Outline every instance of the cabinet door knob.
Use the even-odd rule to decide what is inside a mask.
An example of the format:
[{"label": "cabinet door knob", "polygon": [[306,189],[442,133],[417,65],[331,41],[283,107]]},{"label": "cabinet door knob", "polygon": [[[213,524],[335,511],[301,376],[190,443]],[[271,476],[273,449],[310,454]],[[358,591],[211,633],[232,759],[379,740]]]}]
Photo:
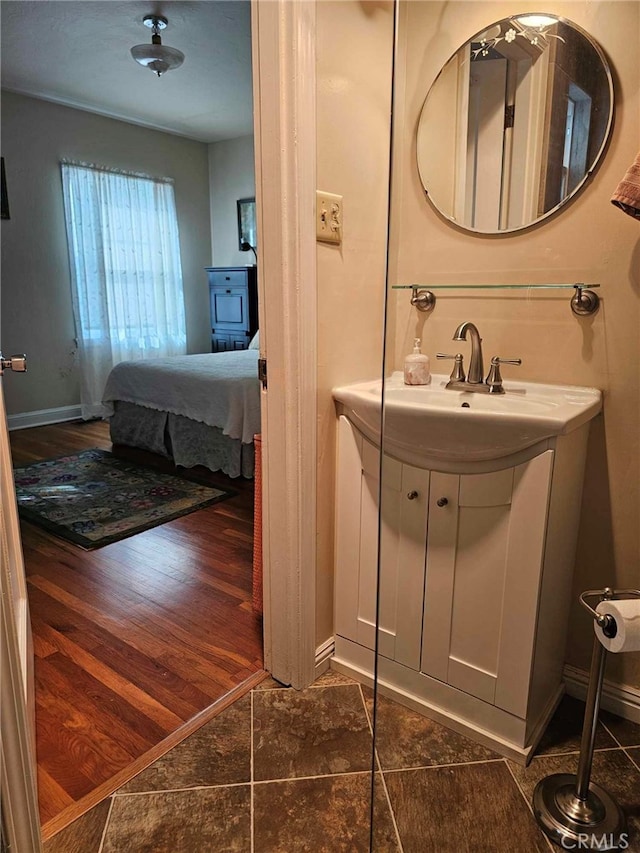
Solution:
[{"label": "cabinet door knob", "polygon": [[444,507],[448,505],[448,499],[445,497],[440,497],[436,502],[438,507]]},{"label": "cabinet door knob", "polygon": [[414,490],[407,492],[407,498],[410,500],[414,500],[419,497],[419,492]]}]

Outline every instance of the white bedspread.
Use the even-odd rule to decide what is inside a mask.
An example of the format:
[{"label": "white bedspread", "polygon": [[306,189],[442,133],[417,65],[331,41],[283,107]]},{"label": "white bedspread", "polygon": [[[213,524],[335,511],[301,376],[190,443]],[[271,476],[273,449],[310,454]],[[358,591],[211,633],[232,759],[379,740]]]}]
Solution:
[{"label": "white bedspread", "polygon": [[221,429],[224,434],[248,444],[253,442],[254,435],[260,433],[260,394],[257,373],[257,360],[260,353],[256,350],[244,350],[235,352],[210,353],[124,362],[117,364],[109,374],[104,393],[104,402],[112,415],[114,401],[121,400],[149,408],[184,416]]}]

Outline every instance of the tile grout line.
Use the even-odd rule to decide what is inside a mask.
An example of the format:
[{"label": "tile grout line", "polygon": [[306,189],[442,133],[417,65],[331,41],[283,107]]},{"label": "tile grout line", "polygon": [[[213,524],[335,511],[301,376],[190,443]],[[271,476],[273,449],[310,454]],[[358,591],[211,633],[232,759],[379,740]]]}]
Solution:
[{"label": "tile grout line", "polygon": [[114,807],[114,799],[112,796],[104,827],[101,836],[98,848],[97,853],[102,853],[105,840],[109,824],[111,819],[112,811]]},{"label": "tile grout line", "polygon": [[359,776],[372,773],[371,770],[363,770],[361,771],[349,771],[345,772],[329,773],[307,776],[292,777],[261,780],[256,780],[253,784],[254,786],[287,783],[294,783],[300,781],[311,781],[316,779],[337,778],[343,778],[349,776]]},{"label": "tile grout line", "polygon": [[254,822],[255,818],[254,797],[254,691],[252,690],[250,694],[250,852],[254,853],[255,847],[255,831]]},{"label": "tile grout line", "polygon": [[[399,852],[404,853],[404,850],[394,810],[391,801],[384,773],[381,766],[379,757],[376,753],[376,762],[379,770],[386,801],[388,806],[396,836]],[[372,808],[372,816],[375,812],[375,808]]]},{"label": "tile grout line", "polygon": [[[550,758],[554,758],[572,756],[580,756],[580,749],[575,750],[571,750],[563,752],[553,752],[537,754],[533,756],[532,761],[540,760]],[[594,748],[594,754],[625,749],[621,746],[612,746],[608,747]]]},{"label": "tile grout line", "polygon": [[367,707],[366,702],[362,688],[362,684],[358,683],[359,692],[363,706],[364,713],[367,720],[370,732],[373,737],[373,728],[372,723]]},{"label": "tile grout line", "polygon": [[412,771],[433,770],[455,767],[475,766],[481,764],[498,763],[505,760],[504,758],[497,758],[495,759],[481,759],[473,761],[459,762],[455,762],[443,764],[437,764],[413,766],[409,767],[391,768],[384,770],[385,773],[412,772]]},{"label": "tile grout line", "polygon": [[[399,853],[404,853],[402,842],[393,807],[391,803],[390,797],[377,749],[373,749],[373,740],[372,745],[373,756],[379,771],[385,796],[395,833],[398,846]],[[372,739],[374,738],[373,724],[367,707],[361,684],[358,684],[360,694],[366,719],[367,719]],[[375,807],[374,802],[371,805],[371,820],[374,820]],[[372,793],[375,789],[375,776],[374,783],[371,789]],[[371,827],[371,835],[373,838],[373,827]]]},{"label": "tile grout line", "polygon": [[640,744],[629,744],[623,745],[612,729],[611,729],[601,720],[599,720],[600,723],[605,729],[612,738],[613,738],[620,748],[624,750],[634,748],[640,748]]},{"label": "tile grout line", "polygon": [[637,769],[640,773],[640,762],[635,760],[633,756],[629,754],[629,749],[634,748],[638,748],[636,747],[630,747],[626,748],[623,748],[622,750],[632,763]]},{"label": "tile grout line", "polygon": [[186,786],[179,788],[163,788],[146,791],[138,791],[119,793],[114,792],[112,799],[118,799],[142,797],[146,797],[158,794],[166,794],[181,793],[191,791],[214,790],[225,788],[246,787],[252,783],[246,782],[234,782],[205,785],[207,784]]},{"label": "tile grout line", "polygon": [[512,770],[508,760],[504,757],[503,761],[517,788],[524,800],[526,805],[532,816],[536,827],[541,835],[544,839],[548,847],[551,851],[555,851],[557,849],[539,826],[535,817],[532,805],[529,801],[515,775]]},{"label": "tile grout line", "polygon": [[[255,780],[251,782],[223,783],[212,785],[196,785],[182,788],[166,789],[138,792],[128,792],[111,796],[113,800],[118,799],[146,797],[153,795],[161,795],[194,791],[213,790],[233,788],[252,787],[263,785],[286,783],[294,783],[300,781],[308,781],[319,779],[352,776],[359,776],[372,773],[369,769],[359,771],[351,771],[292,777],[288,777],[260,780]],[[424,769],[432,768],[401,768],[401,770]],[[398,772],[393,770],[384,772]]]},{"label": "tile grout line", "polygon": [[602,725],[605,730],[610,736],[616,742],[620,748],[624,748],[623,747],[619,740],[611,729],[603,722],[601,718],[599,718],[598,721],[600,725]]}]

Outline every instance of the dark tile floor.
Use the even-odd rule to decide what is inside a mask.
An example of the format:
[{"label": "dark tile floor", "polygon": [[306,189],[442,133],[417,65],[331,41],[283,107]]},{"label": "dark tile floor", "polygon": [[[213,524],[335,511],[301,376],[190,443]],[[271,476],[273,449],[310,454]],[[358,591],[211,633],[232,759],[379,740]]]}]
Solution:
[{"label": "dark tile floor", "polygon": [[[369,850],[371,777],[370,770],[372,692],[331,671],[307,690],[296,693],[268,679],[46,844],[45,853],[213,853],[220,851],[356,853]],[[551,772],[575,772],[584,705],[571,698],[564,699],[529,767],[525,769],[487,749],[382,697],[378,706],[377,770],[374,787],[373,851],[407,853],[519,853],[554,850],[535,825],[530,805],[535,782]],[[593,777],[613,793],[628,814],[631,852],[640,853],[640,726],[604,712],[599,725]]]}]

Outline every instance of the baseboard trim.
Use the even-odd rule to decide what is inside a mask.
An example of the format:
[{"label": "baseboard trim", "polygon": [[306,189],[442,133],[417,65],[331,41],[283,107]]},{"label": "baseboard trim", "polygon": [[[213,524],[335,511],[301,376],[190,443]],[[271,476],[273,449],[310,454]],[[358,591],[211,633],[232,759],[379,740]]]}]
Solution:
[{"label": "baseboard trim", "polygon": [[9,431],[52,424],[81,419],[81,405],[68,406],[46,409],[12,415],[8,415],[7,419]]},{"label": "baseboard trim", "polygon": [[[601,701],[601,707],[623,718],[640,725],[640,689],[623,684],[617,684],[604,679]],[[563,670],[563,679],[565,683],[567,694],[582,701],[586,699],[589,677],[589,672],[566,664]],[[331,638],[316,650],[316,671],[320,661],[325,662],[335,651],[335,639]],[[351,662],[347,668],[339,661],[334,658],[332,665],[337,670],[344,674],[353,675]],[[371,683],[370,675],[363,670],[359,670],[358,674],[365,683]]]},{"label": "baseboard trim", "polygon": [[[633,722],[640,724],[640,690],[625,684],[616,684],[605,679],[602,690],[601,707]],[[569,665],[565,665],[563,675],[568,695],[582,700],[586,698],[589,676],[589,672]]]},{"label": "baseboard trim", "polygon": [[335,652],[335,638],[332,636],[319,646],[316,648],[315,661],[315,678],[317,678],[329,669],[331,659]]}]

